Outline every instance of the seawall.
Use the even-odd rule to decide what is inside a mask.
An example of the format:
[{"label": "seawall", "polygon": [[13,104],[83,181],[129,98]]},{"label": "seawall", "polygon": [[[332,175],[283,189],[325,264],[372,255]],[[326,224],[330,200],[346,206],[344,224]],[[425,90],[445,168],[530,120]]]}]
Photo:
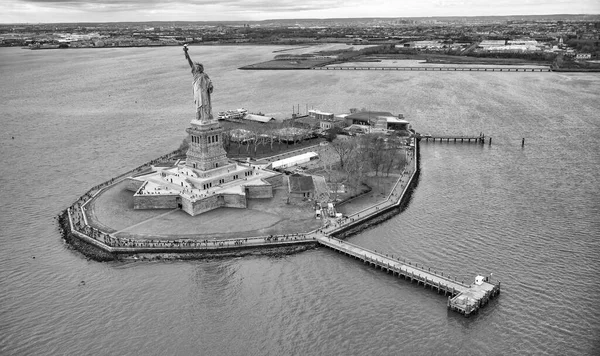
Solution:
[{"label": "seawall", "polygon": [[[106,261],[126,259],[196,259],[234,257],[250,255],[278,255],[296,253],[319,246],[316,236],[317,230],[301,234],[293,234],[274,236],[241,236],[227,240],[213,241],[202,241],[186,239],[166,240],[137,240],[116,238],[108,233],[89,226],[85,213],[86,205],[103,190],[121,181],[130,175],[147,167],[161,159],[170,158],[178,152],[174,151],[133,170],[94,187],[59,215],[59,223],[63,238],[68,244],[82,253],[87,257],[99,261]],[[418,150],[418,143],[415,139],[414,160],[410,169],[410,177],[401,175],[384,204],[390,205],[366,213],[359,220],[345,223],[329,233],[339,238],[345,238],[386,220],[403,211],[409,203],[412,193],[418,184],[420,157]],[[408,179],[406,187],[396,202],[394,192],[404,180]]]}]

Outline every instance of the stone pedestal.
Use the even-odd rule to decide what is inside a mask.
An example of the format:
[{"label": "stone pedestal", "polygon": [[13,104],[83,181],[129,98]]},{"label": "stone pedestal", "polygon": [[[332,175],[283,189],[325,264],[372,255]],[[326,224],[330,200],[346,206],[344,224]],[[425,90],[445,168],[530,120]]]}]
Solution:
[{"label": "stone pedestal", "polygon": [[223,142],[222,137],[223,129],[217,120],[213,120],[206,122],[202,122],[198,120],[192,120],[191,125],[186,131],[189,135],[190,143],[187,153],[186,166],[197,171],[200,176],[206,176],[205,173],[222,171],[223,168],[231,164],[226,157],[226,153],[223,147]]}]

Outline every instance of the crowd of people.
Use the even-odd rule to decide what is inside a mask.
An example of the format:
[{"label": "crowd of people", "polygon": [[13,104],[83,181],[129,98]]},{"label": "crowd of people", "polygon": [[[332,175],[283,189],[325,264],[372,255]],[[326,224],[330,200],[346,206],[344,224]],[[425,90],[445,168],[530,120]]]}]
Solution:
[{"label": "crowd of people", "polygon": [[278,242],[296,240],[303,240],[307,239],[305,234],[296,233],[294,234],[272,235],[266,236],[265,235],[264,240],[266,242]]}]

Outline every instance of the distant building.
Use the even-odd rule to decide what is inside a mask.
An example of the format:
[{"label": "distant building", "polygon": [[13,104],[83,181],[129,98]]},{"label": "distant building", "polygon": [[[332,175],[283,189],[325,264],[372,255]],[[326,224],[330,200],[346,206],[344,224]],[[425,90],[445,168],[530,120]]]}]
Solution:
[{"label": "distant building", "polygon": [[324,119],[318,122],[321,130],[328,130],[335,127],[341,127],[345,125],[345,121],[344,118],[334,117],[331,119]]},{"label": "distant building", "polygon": [[591,54],[589,53],[580,53],[576,54],[576,59],[578,60],[582,60],[591,59]]},{"label": "distant building", "polygon": [[346,124],[350,125],[354,124],[370,126],[374,126],[378,117],[394,116],[389,112],[367,111],[356,111],[358,112],[352,113],[345,118]]},{"label": "distant building", "polygon": [[383,130],[406,131],[410,130],[410,125],[408,121],[404,120],[404,116],[400,113],[397,117],[389,112],[367,111],[363,111],[359,112],[356,112],[346,116],[345,119],[347,125],[357,125],[366,126]]},{"label": "distant building", "polygon": [[319,122],[319,126],[321,130],[327,130],[337,126],[338,127],[343,126],[344,122],[343,118],[336,117],[333,113],[322,112],[318,110],[309,110],[309,116]]},{"label": "distant building", "polygon": [[491,47],[495,47],[504,46],[506,45],[506,40],[484,40],[479,43],[477,47],[480,48],[487,49]]},{"label": "distant building", "polygon": [[310,117],[315,119],[317,120],[332,119],[334,118],[334,114],[332,113],[322,112],[318,110],[309,110],[308,112]]},{"label": "distant building", "polygon": [[396,117],[386,117],[385,119],[386,127],[384,127],[388,130],[399,131],[405,131],[408,133],[410,126],[409,122],[403,119]]},{"label": "distant building", "polygon": [[444,47],[444,45],[442,41],[436,40],[429,40],[427,41],[415,41],[411,43],[406,47],[410,47],[418,49],[440,49]]},{"label": "distant building", "polygon": [[515,40],[486,40],[481,42],[478,46],[479,49],[490,52],[519,52],[534,51],[538,51],[542,49],[542,47],[538,41],[529,39],[517,39]]}]

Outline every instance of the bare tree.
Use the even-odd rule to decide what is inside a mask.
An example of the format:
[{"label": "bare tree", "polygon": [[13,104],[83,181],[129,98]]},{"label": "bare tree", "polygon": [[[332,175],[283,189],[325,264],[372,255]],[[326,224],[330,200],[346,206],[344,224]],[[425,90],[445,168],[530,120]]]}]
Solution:
[{"label": "bare tree", "polygon": [[343,168],[347,160],[352,153],[356,150],[358,146],[356,140],[346,139],[348,138],[341,138],[339,137],[332,141],[330,145],[332,149],[336,152],[339,158],[339,162],[342,169]]}]

